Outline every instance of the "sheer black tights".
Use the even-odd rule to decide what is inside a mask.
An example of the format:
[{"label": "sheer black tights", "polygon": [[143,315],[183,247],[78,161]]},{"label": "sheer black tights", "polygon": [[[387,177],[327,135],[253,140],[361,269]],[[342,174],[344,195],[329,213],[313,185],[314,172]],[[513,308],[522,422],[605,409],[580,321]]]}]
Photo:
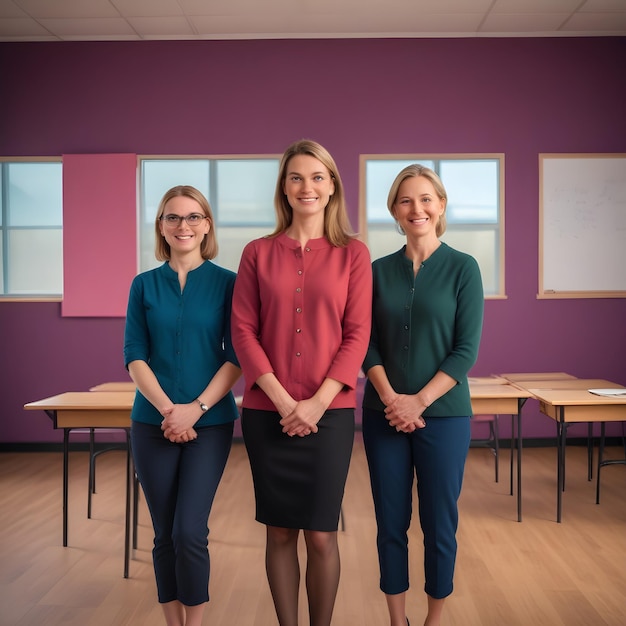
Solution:
[{"label": "sheer black tights", "polygon": [[[304,536],[307,554],[306,585],[311,626],[330,626],[340,576],[340,562],[336,532],[304,531]],[[266,568],[268,580],[280,626],[298,626],[298,598],[300,578],[300,570],[298,558],[298,548],[299,530],[274,527],[267,527]]]}]

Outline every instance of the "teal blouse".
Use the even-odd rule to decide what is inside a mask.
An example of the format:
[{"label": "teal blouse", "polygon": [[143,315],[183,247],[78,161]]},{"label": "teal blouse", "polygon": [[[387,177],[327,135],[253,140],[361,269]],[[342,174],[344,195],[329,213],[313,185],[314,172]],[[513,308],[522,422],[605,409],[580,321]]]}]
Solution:
[{"label": "teal blouse", "polygon": [[[412,261],[405,256],[405,248],[373,262],[374,295],[371,339],[363,367],[365,372],[375,365],[383,365],[394,391],[405,394],[416,394],[440,369],[459,383],[431,405],[424,413],[424,417],[472,415],[467,375],[477,358],[482,329],[484,297],[480,270],[474,258],[443,243],[424,263],[414,278]],[[384,406],[373,386],[368,381],[365,388],[363,407],[383,411]]]},{"label": "teal blouse", "polygon": [[[205,261],[201,266],[188,273],[184,290],[181,292],[177,274],[167,262],[155,269],[142,273],[135,277],[131,286],[126,319],[124,346],[125,367],[133,360],[143,360],[149,364],[161,386],[173,403],[188,403],[197,398],[223,364],[228,361],[238,366],[231,340],[230,323],[232,295],[236,274],[209,261]],[[228,394],[199,419],[196,427],[232,422],[239,416],[232,392]],[[160,413],[138,390],[131,415],[132,420],[158,425],[162,420]]]}]

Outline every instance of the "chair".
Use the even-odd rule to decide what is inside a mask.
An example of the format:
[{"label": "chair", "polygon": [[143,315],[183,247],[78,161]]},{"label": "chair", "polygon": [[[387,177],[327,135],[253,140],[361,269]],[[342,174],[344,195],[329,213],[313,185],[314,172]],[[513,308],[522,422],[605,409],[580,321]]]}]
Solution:
[{"label": "chair", "polygon": [[601,422],[601,430],[598,454],[596,484],[596,504],[600,504],[600,478],[601,468],[605,466],[621,464],[626,466],[626,437],[625,422],[621,422],[622,430],[622,443],[624,450],[624,458],[616,459],[604,459],[605,437],[605,422]]},{"label": "chair", "polygon": [[471,445],[474,447],[482,447],[489,448],[492,452],[494,456],[495,468],[495,482],[499,482],[499,446],[498,415],[479,414],[472,417],[472,423],[484,424],[488,424],[489,428],[489,436],[484,439],[472,439]]}]

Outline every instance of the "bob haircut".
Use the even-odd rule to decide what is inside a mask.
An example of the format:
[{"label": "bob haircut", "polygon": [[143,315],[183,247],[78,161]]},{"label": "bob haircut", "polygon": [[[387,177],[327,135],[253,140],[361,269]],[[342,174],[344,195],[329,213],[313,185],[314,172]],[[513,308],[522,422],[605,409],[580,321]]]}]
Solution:
[{"label": "bob haircut", "polygon": [[208,260],[215,258],[218,252],[218,247],[213,213],[208,201],[202,193],[194,187],[186,185],[179,185],[168,190],[164,195],[160,202],[155,221],[155,231],[156,235],[155,244],[155,256],[158,261],[169,261],[171,258],[171,251],[170,246],[162,235],[160,229],[160,222],[163,215],[167,202],[176,197],[184,196],[196,201],[204,214],[208,218],[210,225],[209,231],[203,239],[200,250],[202,258]]},{"label": "bob haircut", "polygon": [[440,216],[436,226],[436,236],[439,237],[445,233],[447,225],[445,213],[447,205],[447,193],[441,180],[437,174],[432,170],[424,166],[417,164],[411,164],[400,171],[392,184],[388,195],[387,206],[390,213],[394,216],[393,208],[397,199],[399,188],[403,181],[409,178],[422,176],[431,182],[437,195],[444,203],[444,210]]},{"label": "bob haircut", "polygon": [[318,160],[327,168],[334,183],[335,189],[324,211],[324,235],[333,246],[340,247],[346,246],[356,235],[352,230],[347,212],[343,185],[335,161],[327,150],[318,143],[311,140],[304,139],[291,144],[282,156],[279,168],[279,173],[275,190],[274,203],[277,220],[276,229],[268,236],[273,237],[286,231],[293,221],[293,209],[289,204],[283,188],[287,173],[287,168],[292,157],[299,155],[306,155],[311,156]]}]

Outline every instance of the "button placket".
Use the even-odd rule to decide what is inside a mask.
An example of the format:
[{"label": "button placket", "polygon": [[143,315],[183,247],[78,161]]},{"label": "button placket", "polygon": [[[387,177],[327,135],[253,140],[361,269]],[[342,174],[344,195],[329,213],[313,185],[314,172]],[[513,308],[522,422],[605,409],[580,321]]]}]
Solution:
[{"label": "button placket", "polygon": [[304,260],[302,252],[300,250],[296,253],[297,265],[297,276],[296,285],[294,293],[295,313],[295,317],[294,324],[295,334],[293,342],[294,357],[299,360],[302,355],[303,339],[303,322],[302,317],[304,306],[304,299],[303,295],[304,285]]},{"label": "button placket", "polygon": [[408,366],[410,347],[410,334],[411,312],[415,289],[411,286],[406,294],[402,324],[402,348],[401,367],[403,370],[407,370]]}]

